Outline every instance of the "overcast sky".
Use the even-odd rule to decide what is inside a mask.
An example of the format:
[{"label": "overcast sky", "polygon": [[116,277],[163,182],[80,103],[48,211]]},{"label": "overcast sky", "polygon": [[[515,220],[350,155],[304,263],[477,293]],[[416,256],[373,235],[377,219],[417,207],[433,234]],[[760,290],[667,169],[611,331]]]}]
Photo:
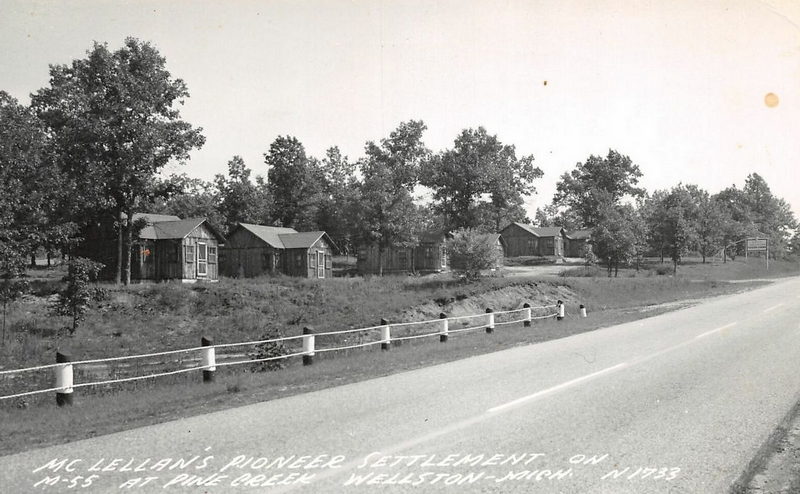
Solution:
[{"label": "overcast sky", "polygon": [[[592,154],[605,155],[610,147],[630,156],[644,173],[642,184],[649,190],[694,182],[714,193],[734,183],[741,187],[751,171],[763,175],[775,194],[785,198],[800,213],[800,184],[797,162],[800,152],[800,6],[796,0],[654,1],[380,1],[310,0],[264,1],[0,1],[0,87],[27,105],[30,93],[48,84],[48,64],[65,64],[83,56],[96,39],[117,50],[128,35],[152,42],[166,58],[170,73],[187,81],[191,95],[181,113],[188,122],[203,127],[207,142],[180,171],[206,180],[226,171],[226,162],[238,153],[256,174],[266,174],[263,155],[277,135],[295,135],[312,155],[322,157],[326,148],[337,144],[353,161],[363,155],[364,142],[384,137],[403,120],[423,119],[428,127],[424,141],[435,152],[451,146],[461,128],[482,126],[516,148],[518,155],[531,154],[545,173],[529,203],[530,213],[551,200],[558,177]],[[768,92],[777,96],[777,104],[765,104]]]}]

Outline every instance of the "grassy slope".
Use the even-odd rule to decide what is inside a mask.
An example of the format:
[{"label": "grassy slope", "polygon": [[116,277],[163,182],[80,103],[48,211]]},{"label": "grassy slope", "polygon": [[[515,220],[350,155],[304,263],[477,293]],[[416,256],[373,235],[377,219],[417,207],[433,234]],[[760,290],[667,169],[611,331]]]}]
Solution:
[{"label": "grassy slope", "polygon": [[[712,281],[696,282],[690,265],[684,277],[656,276],[647,271],[634,278],[626,271],[621,278],[492,278],[468,285],[444,278],[398,277],[315,281],[281,278],[246,280],[224,280],[218,284],[196,285],[162,284],[109,289],[109,298],[97,306],[75,337],[59,335],[58,329],[64,322],[48,316],[46,296],[54,284],[45,280],[38,288],[40,295],[17,305],[10,317],[12,338],[0,350],[0,364],[5,368],[52,363],[55,348],[70,351],[77,360],[196,346],[201,335],[212,337],[217,343],[245,341],[271,334],[297,334],[305,324],[324,331],[374,325],[382,316],[397,321],[435,317],[442,310],[452,314],[486,306],[501,309],[520,307],[525,300],[536,306],[560,298],[568,302],[568,318],[560,323],[551,320],[535,324],[535,331],[518,326],[504,326],[490,337],[479,331],[459,334],[444,346],[431,339],[416,340],[384,354],[375,348],[327,355],[310,368],[293,363],[279,372],[253,373],[241,368],[225,368],[213,385],[201,385],[195,373],[111,387],[80,389],[74,408],[56,411],[51,394],[30,398],[22,410],[13,402],[0,402],[0,454],[145,425],[182,416],[285,396],[524,344],[556,338],[654,314],[666,308],[649,311],[638,310],[644,306],[731,292],[746,287]],[[747,270],[733,264],[708,268],[718,277],[738,277]],[[50,370],[33,374],[24,388],[53,386]],[[21,382],[0,378],[0,395],[20,387]],[[589,306],[592,316],[587,319],[575,318],[578,302]]]}]

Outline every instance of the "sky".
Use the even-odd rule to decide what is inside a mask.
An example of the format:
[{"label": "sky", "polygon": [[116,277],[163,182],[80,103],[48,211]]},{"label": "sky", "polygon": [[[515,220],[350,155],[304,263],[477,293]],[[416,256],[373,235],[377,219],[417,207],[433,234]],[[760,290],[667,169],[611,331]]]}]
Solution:
[{"label": "sky", "polygon": [[364,143],[386,137],[402,120],[421,119],[426,123],[425,144],[435,152],[451,147],[461,129],[482,126],[522,155],[532,155],[545,176],[534,184],[538,192],[526,201],[530,215],[551,201],[559,176],[587,158],[614,149],[630,157],[644,173],[640,183],[650,191],[685,183],[697,184],[713,193],[734,184],[741,188],[747,175],[756,171],[766,179],[774,194],[787,200],[800,217],[800,180],[800,3],[795,0],[653,1],[584,0],[535,1],[341,0],[114,1],[0,0],[0,88],[27,105],[30,93],[49,84],[48,64],[67,64],[84,57],[94,41],[105,42],[117,50],[128,35],[153,43],[165,58],[171,74],[186,81],[191,95],[180,111],[185,120],[204,129],[206,144],[184,165],[169,169],[207,180],[227,171],[227,161],[239,154],[255,174],[266,175],[263,155],[278,135],[295,135],[310,154],[321,158],[328,147],[336,145],[353,161],[363,156]]}]

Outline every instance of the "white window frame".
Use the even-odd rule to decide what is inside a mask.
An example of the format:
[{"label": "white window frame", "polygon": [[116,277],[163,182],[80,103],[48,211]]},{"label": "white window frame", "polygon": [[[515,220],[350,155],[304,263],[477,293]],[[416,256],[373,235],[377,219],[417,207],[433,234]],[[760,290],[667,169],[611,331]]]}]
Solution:
[{"label": "white window frame", "polygon": [[324,252],[320,251],[316,251],[317,260],[317,278],[325,278],[325,269]]},{"label": "white window frame", "polygon": [[[206,277],[208,274],[208,248],[206,243],[202,242],[198,242],[197,245],[196,259],[197,271],[197,277]],[[201,265],[203,269],[201,273]]]}]

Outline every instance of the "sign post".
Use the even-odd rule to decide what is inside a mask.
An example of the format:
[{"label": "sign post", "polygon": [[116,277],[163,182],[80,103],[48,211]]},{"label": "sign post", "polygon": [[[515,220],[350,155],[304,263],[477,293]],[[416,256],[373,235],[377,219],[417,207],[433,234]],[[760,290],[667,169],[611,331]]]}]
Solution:
[{"label": "sign post", "polygon": [[746,241],[745,255],[747,259],[747,253],[751,251],[756,252],[764,252],[766,261],[766,268],[768,271],[769,265],[769,259],[768,238],[747,238]]}]

